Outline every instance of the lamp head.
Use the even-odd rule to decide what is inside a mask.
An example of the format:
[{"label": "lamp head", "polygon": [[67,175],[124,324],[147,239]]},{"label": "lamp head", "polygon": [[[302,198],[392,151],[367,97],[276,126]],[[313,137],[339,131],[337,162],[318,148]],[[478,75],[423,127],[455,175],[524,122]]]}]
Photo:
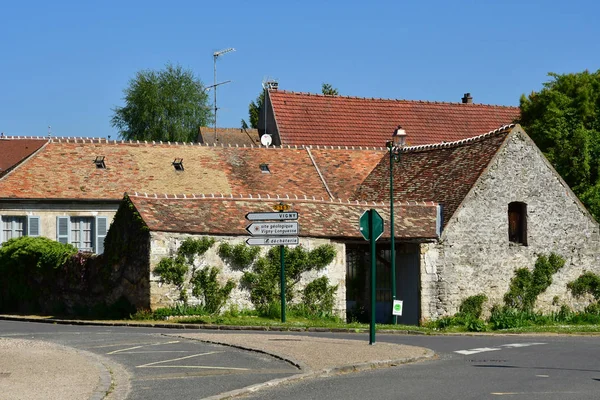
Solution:
[{"label": "lamp head", "polygon": [[398,126],[395,130],[392,136],[393,147],[401,147],[405,146],[406,142],[406,137],[407,135],[405,130],[399,125]]}]

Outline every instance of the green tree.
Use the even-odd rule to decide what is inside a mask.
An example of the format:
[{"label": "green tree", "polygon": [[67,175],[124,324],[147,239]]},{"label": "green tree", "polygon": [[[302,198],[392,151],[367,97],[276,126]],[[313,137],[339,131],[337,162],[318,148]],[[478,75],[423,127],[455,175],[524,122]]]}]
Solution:
[{"label": "green tree", "polygon": [[250,102],[249,107],[249,116],[250,126],[254,129],[258,129],[259,116],[263,106],[264,100],[264,90],[256,99],[255,101]]},{"label": "green tree", "polygon": [[191,70],[185,70],[179,65],[174,66],[170,63],[161,71],[147,70],[139,71],[134,78],[130,80],[129,85],[124,91],[126,106],[114,108],[111,122],[112,126],[118,129],[121,137],[127,140],[148,140],[182,142],[196,141],[199,127],[208,125],[212,120],[213,116],[208,102],[209,98],[201,81],[195,77]]},{"label": "green tree", "polygon": [[550,73],[551,80],[545,83],[541,91],[532,93],[528,96],[522,95],[520,100],[521,114],[520,123],[558,172],[596,219],[600,221],[600,70],[593,73],[587,71],[562,75]]},{"label": "green tree", "polygon": [[327,83],[323,83],[322,86],[322,94],[325,95],[335,96],[339,95],[338,89],[333,87],[331,84]]}]

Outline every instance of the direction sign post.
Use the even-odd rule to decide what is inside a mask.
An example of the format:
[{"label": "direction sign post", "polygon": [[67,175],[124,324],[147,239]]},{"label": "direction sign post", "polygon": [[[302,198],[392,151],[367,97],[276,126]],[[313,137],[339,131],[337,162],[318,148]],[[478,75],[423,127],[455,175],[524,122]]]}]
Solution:
[{"label": "direction sign post", "polygon": [[253,237],[246,240],[247,245],[278,245],[280,249],[280,266],[281,310],[281,321],[286,323],[286,300],[285,295],[286,291],[285,270],[285,251],[284,246],[289,245],[295,245],[299,244],[299,238],[293,235],[298,235],[299,231],[298,217],[298,213],[294,211],[290,211],[290,205],[280,203],[272,208],[279,212],[255,212],[247,213],[245,217],[250,221],[257,221],[248,225],[246,229]]}]

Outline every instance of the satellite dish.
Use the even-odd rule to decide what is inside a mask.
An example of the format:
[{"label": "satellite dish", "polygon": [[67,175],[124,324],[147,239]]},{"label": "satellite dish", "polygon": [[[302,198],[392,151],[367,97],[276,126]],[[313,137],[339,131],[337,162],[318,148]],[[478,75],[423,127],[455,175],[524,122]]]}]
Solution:
[{"label": "satellite dish", "polygon": [[272,142],[272,138],[270,134],[265,134],[261,136],[261,144],[265,146],[267,146],[271,145]]}]

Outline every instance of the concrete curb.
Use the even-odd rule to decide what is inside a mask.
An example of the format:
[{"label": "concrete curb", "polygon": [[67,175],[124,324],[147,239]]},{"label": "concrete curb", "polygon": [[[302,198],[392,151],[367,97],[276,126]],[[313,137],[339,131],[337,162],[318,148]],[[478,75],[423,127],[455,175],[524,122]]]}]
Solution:
[{"label": "concrete curb", "polygon": [[[339,374],[349,373],[395,366],[432,359],[435,357],[435,353],[429,349],[426,354],[422,356],[395,360],[378,361],[356,364],[347,365],[325,369],[317,371],[311,371],[269,381],[239,389],[204,398],[201,400],[221,400],[230,399],[259,391],[268,388],[275,387],[282,384],[294,382],[298,382],[303,380],[331,376]],[[285,359],[276,355],[260,351],[261,353],[265,353],[278,358]],[[288,362],[292,363],[294,362],[288,359]],[[236,347],[243,348],[238,346],[231,346]]]}]

